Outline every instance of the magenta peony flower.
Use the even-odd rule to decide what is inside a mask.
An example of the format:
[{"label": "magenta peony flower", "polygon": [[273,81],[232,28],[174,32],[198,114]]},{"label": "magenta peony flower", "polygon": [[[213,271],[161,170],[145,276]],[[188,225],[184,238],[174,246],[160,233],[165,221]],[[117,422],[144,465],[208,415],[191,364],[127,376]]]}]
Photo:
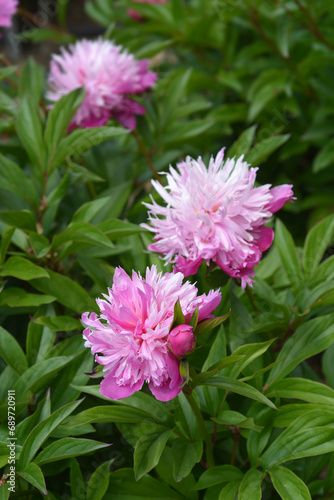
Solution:
[{"label": "magenta peony flower", "polygon": [[131,94],[138,94],[153,86],[157,78],[157,74],[148,70],[148,60],[135,60],[134,56],[112,42],[99,40],[95,41],[83,40],[69,46],[69,50],[61,48],[61,55],[53,55],[48,82],[50,90],[46,96],[52,101],[56,101],[76,88],[85,87],[86,97],[74,117],[70,129],[77,126],[88,127],[104,126],[111,116],[118,120],[122,125],[130,129],[134,129],[136,125],[135,114],[145,114],[145,108],[128,96]]},{"label": "magenta peony flower", "polygon": [[212,291],[207,295],[197,296],[197,288],[188,282],[182,284],[183,274],[159,273],[153,265],[151,269],[147,268],[145,279],[134,271],[131,279],[121,267],[115,270],[113,285],[105,299],[96,299],[101,312],[100,318],[96,313],[83,313],[82,322],[89,327],[84,330],[85,346],[91,348],[92,354],[102,353],[96,356],[96,361],[104,366],[105,376],[99,391],[105,396],[112,399],[122,399],[141,389],[145,380],[156,399],[167,401],[175,397],[181,390],[182,381],[179,370],[180,361],[169,351],[168,338],[174,315],[174,307],[178,299],[186,320],[189,321],[193,312],[199,306],[199,321],[206,319],[222,300],[218,291]]},{"label": "magenta peony flower", "polygon": [[0,26],[3,27],[10,27],[11,25],[11,18],[16,11],[18,2],[18,0],[0,0]]},{"label": "magenta peony flower", "polygon": [[242,155],[239,159],[228,159],[223,163],[224,149],[221,149],[215,160],[211,158],[208,170],[200,157],[197,161],[189,157],[185,161],[178,164],[178,173],[172,166],[167,174],[167,186],[163,187],[156,181],[151,182],[168,206],[160,206],[152,200],[152,204],[145,204],[149,210],[149,221],[151,225],[141,224],[155,234],[155,243],[148,248],[164,255],[167,261],[175,263],[175,271],[180,271],[186,276],[196,273],[203,260],[208,264],[211,260],[230,276],[241,279],[242,289],[248,284],[252,287],[254,272],[254,266],[258,264],[264,251],[270,247],[274,235],[273,230],[263,224],[269,221],[273,213],[279,210],[293,196],[292,185],[282,185],[270,189],[270,185],[254,187],[257,168],[249,168]]},{"label": "magenta peony flower", "polygon": [[[162,4],[166,3],[167,0],[132,0],[132,1],[137,3],[156,4]],[[139,13],[136,11],[132,9],[130,9],[129,8],[128,13],[134,20],[139,21],[143,20],[143,16]]]},{"label": "magenta peony flower", "polygon": [[168,344],[171,350],[174,355],[182,358],[190,354],[195,350],[196,342],[196,338],[193,332],[193,327],[188,324],[182,324],[175,327],[170,333],[168,339]]}]

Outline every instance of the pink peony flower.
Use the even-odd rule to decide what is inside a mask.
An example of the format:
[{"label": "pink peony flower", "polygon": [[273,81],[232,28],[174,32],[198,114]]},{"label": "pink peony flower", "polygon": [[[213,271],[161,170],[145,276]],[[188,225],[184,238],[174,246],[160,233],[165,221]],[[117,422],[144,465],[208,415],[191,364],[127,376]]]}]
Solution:
[{"label": "pink peony flower", "polygon": [[155,243],[148,248],[164,255],[165,260],[175,263],[174,271],[180,271],[186,276],[196,273],[203,260],[208,264],[211,260],[230,276],[241,279],[242,289],[248,284],[252,287],[255,266],[259,263],[263,252],[270,247],[274,235],[273,230],[263,224],[269,221],[273,213],[280,209],[287,201],[291,201],[293,193],[290,185],[283,185],[272,188],[269,184],[258,187],[254,186],[257,168],[250,168],[241,155],[240,159],[228,159],[223,163],[224,149],[221,149],[215,160],[211,158],[208,169],[199,156],[197,161],[189,157],[177,165],[178,171],[171,167],[167,177],[167,186],[165,187],[155,181],[151,182],[168,206],[161,206],[152,200],[152,204],[145,204],[149,210],[149,221],[151,225],[141,224],[155,234]]},{"label": "pink peony flower", "polygon": [[180,357],[184,357],[192,353],[195,349],[196,342],[196,338],[193,332],[193,327],[187,324],[182,324],[175,327],[170,333],[168,339],[168,344],[171,350],[174,355]]},{"label": "pink peony flower", "polygon": [[104,366],[105,376],[99,391],[105,396],[112,399],[122,399],[141,389],[145,380],[156,399],[167,401],[175,397],[181,390],[182,379],[179,370],[180,361],[170,351],[168,345],[168,336],[173,320],[175,303],[179,299],[186,321],[190,320],[192,314],[199,306],[199,321],[206,319],[222,300],[218,291],[212,291],[207,295],[197,296],[197,288],[188,282],[182,284],[183,277],[181,273],[161,275],[158,271],[154,265],[151,269],[147,268],[145,279],[135,272],[132,273],[132,280],[121,267],[116,269],[112,288],[104,299],[96,299],[101,312],[100,317],[95,313],[83,313],[82,320],[87,327],[84,331],[85,346],[91,348],[92,354],[102,353],[96,356],[96,361]]},{"label": "pink peony flower", "polygon": [[18,2],[18,0],[0,0],[0,26],[3,27],[10,27],[11,25],[11,18],[16,11]]},{"label": "pink peony flower", "polygon": [[[167,0],[132,0],[132,1],[137,3],[156,4],[162,4],[166,3]],[[141,21],[143,20],[143,16],[139,13],[136,11],[132,9],[130,9],[129,8],[128,13],[133,19],[137,21]]]},{"label": "pink peony flower", "polygon": [[93,41],[83,40],[69,46],[68,50],[61,48],[61,55],[53,55],[48,82],[50,89],[46,96],[52,101],[56,101],[76,88],[85,87],[86,97],[74,117],[70,129],[77,126],[88,127],[104,126],[111,116],[118,120],[122,125],[130,129],[134,129],[136,125],[135,114],[145,114],[145,108],[128,96],[131,94],[138,94],[153,86],[157,78],[157,74],[148,70],[148,60],[135,60],[134,56],[112,42],[99,40]]}]

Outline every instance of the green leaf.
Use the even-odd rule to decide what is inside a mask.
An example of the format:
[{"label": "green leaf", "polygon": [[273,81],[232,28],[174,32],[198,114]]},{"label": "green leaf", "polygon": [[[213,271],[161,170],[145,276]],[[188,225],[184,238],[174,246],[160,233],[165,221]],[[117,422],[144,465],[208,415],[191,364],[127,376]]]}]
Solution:
[{"label": "green leaf", "polygon": [[37,362],[42,361],[46,356],[46,355],[51,348],[54,342],[56,334],[47,328],[37,324],[33,320],[29,322],[26,341],[26,348],[27,358],[30,366]]},{"label": "green leaf", "polygon": [[33,102],[36,107],[38,106],[38,103],[41,96],[43,83],[43,72],[42,68],[34,59],[30,57],[25,64],[22,71],[21,77],[19,80],[19,96],[22,100],[24,96],[28,96]]},{"label": "green leaf", "polygon": [[58,101],[54,105],[48,116],[44,137],[48,153],[48,161],[51,166],[56,153],[58,145],[65,133],[72,119],[83,100],[85,96],[84,89],[80,88],[72,91],[68,94],[64,96]]},{"label": "green leaf", "polygon": [[49,295],[35,294],[28,293],[21,288],[14,287],[10,287],[1,292],[0,297],[0,306],[6,305],[10,307],[39,307],[40,305],[47,304],[54,302],[57,299],[54,297]]},{"label": "green leaf", "polygon": [[245,155],[249,150],[253,142],[255,135],[257,125],[254,125],[244,131],[237,140],[233,143],[231,147],[228,151],[227,156],[229,159],[234,157],[239,158],[242,154]]},{"label": "green leaf", "polygon": [[38,266],[26,259],[21,257],[10,257],[5,263],[2,268],[0,272],[0,276],[13,276],[17,278],[22,280],[27,281],[37,278],[49,278],[49,275],[47,271],[41,267]]},{"label": "green leaf", "polygon": [[70,472],[70,480],[71,492],[72,500],[81,500],[86,497],[85,492],[86,494],[86,483],[83,478],[81,470],[77,460],[74,457],[72,460]]},{"label": "green leaf", "polygon": [[284,500],[311,500],[311,496],[309,491],[306,485],[295,473],[288,469],[284,467],[278,466],[274,466],[268,471],[274,487],[280,496]]},{"label": "green leaf", "polygon": [[334,138],[333,138],[328,141],[326,141],[325,146],[319,151],[314,160],[312,167],[312,172],[316,173],[320,171],[333,164],[334,162]]},{"label": "green leaf", "polygon": [[[88,409],[72,417],[67,423],[67,427],[73,427],[90,423],[106,422],[123,423],[139,423],[150,417],[145,411],[136,408],[113,406],[96,406],[96,407]],[[153,422],[153,417],[150,418]]]},{"label": "green leaf", "polygon": [[61,141],[55,152],[53,160],[50,166],[50,172],[55,168],[61,165],[66,158],[73,155],[81,156],[88,149],[109,139],[123,135],[128,133],[128,130],[120,128],[105,126],[107,127],[99,127],[88,129],[78,129],[73,131]]},{"label": "green leaf", "polygon": [[278,364],[273,367],[269,374],[267,384],[271,384],[275,381],[284,377],[294,370],[302,361],[323,351],[333,343],[334,339],[334,314],[324,316],[313,319],[298,327],[291,338],[286,341],[277,358]]},{"label": "green leaf", "polygon": [[222,323],[229,317],[230,313],[230,312],[222,316],[216,317],[211,319],[207,319],[199,323],[193,333],[197,336],[210,331]]},{"label": "green leaf", "polygon": [[246,156],[246,161],[250,163],[253,166],[260,164],[269,157],[272,153],[286,142],[290,138],[290,134],[286,134],[284,135],[278,135],[267,138],[256,144],[250,152]]},{"label": "green leaf", "polygon": [[50,330],[55,331],[66,331],[81,330],[82,326],[81,322],[77,319],[73,318],[69,316],[57,316],[53,317],[47,316],[40,316],[34,320],[36,324],[47,326]]},{"label": "green leaf", "polygon": [[33,183],[29,177],[27,177],[21,168],[9,159],[4,156],[5,155],[0,154],[0,182],[1,188],[15,194],[30,203],[36,205],[37,201],[36,191]]},{"label": "green leaf", "polygon": [[161,455],[171,434],[172,430],[166,430],[165,426],[160,429],[142,436],[137,442],[134,452],[134,472],[137,481],[144,475],[155,467],[158,463]]},{"label": "green leaf", "polygon": [[182,438],[179,438],[175,440],[174,439],[172,448],[174,453],[173,474],[175,481],[179,483],[183,479],[188,477],[196,463],[200,462],[203,452],[203,440],[198,440],[193,442]]},{"label": "green leaf", "polygon": [[47,494],[46,486],[44,476],[41,470],[37,464],[33,462],[31,462],[22,470],[20,470],[19,475],[24,479],[41,491],[43,495]]},{"label": "green leaf", "polygon": [[132,469],[123,468],[115,471],[111,476],[108,490],[103,500],[170,500],[175,499],[180,500],[184,500],[184,496],[179,493],[162,482],[148,475],[143,477],[138,481],[135,480],[134,474]]},{"label": "green leaf", "polygon": [[0,355],[6,363],[9,366],[17,373],[20,375],[28,369],[28,365],[26,357],[21,347],[14,337],[8,332],[0,326]]},{"label": "green leaf", "polygon": [[275,244],[278,250],[282,264],[288,276],[290,282],[296,289],[300,289],[303,278],[302,275],[301,268],[293,238],[284,225],[278,218],[276,222],[275,237]]},{"label": "green leaf", "polygon": [[9,210],[5,211],[0,211],[0,221],[8,225],[24,230],[35,232],[36,230],[36,219],[34,215],[28,210]]},{"label": "green leaf", "polygon": [[74,411],[83,400],[79,400],[68,404],[57,410],[47,418],[38,424],[30,433],[27,437],[23,445],[17,465],[18,470],[22,470],[29,464],[36,453],[41,446],[62,421]]},{"label": "green leaf", "polygon": [[41,173],[45,170],[46,164],[46,156],[45,147],[43,139],[42,126],[41,119],[36,104],[33,103],[31,97],[25,96],[21,101],[21,105],[17,115],[16,128],[18,135],[30,158],[32,165],[39,177],[41,177]]},{"label": "green leaf", "polygon": [[316,410],[321,411],[330,412],[334,413],[334,405],[314,404],[305,403],[291,404],[291,403],[280,406],[279,411],[275,417],[274,424],[275,427],[287,427],[300,417],[311,411]]},{"label": "green leaf", "polygon": [[164,40],[162,41],[154,41],[140,47],[140,49],[136,51],[136,57],[139,58],[151,58],[155,55],[163,51],[174,44],[176,42],[173,40]]},{"label": "green leaf", "polygon": [[320,262],[326,249],[332,242],[334,234],[334,216],[330,215],[311,228],[307,235],[304,246],[303,255],[303,268],[306,275],[308,276],[313,274]]},{"label": "green leaf", "polygon": [[193,327],[193,329],[196,329],[198,322],[199,311],[199,307],[197,306],[189,321],[189,325]]},{"label": "green leaf", "polygon": [[62,438],[64,439],[59,439],[48,446],[35,458],[37,464],[44,464],[61,460],[66,458],[78,456],[93,452],[106,447],[110,446],[110,444],[103,443],[87,439],[79,438]]},{"label": "green leaf", "polygon": [[72,219],[71,223],[83,222],[87,223],[91,221],[96,214],[110,201],[110,196],[106,197],[98,198],[94,200],[81,205],[75,213]]},{"label": "green leaf", "polygon": [[257,469],[251,468],[246,473],[240,485],[238,495],[238,500],[261,500],[262,496],[261,484],[266,474],[265,472],[261,472]]},{"label": "green leaf", "polygon": [[11,227],[7,227],[9,228],[6,228],[1,237],[0,252],[0,266],[2,265],[5,259],[7,251],[11,241],[15,228]]},{"label": "green leaf", "polygon": [[213,418],[212,420],[221,425],[230,426],[236,426],[241,428],[250,429],[260,432],[263,428],[263,427],[256,425],[253,418],[248,418],[243,415],[239,412],[226,410],[221,412],[217,418]]},{"label": "green leaf", "polygon": [[105,494],[107,490],[109,485],[110,475],[111,474],[110,470],[110,466],[114,460],[112,459],[100,465],[91,475],[87,485],[87,500],[103,500]]},{"label": "green leaf", "polygon": [[301,378],[286,378],[288,379],[279,380],[270,385],[266,393],[268,395],[272,397],[277,396],[282,398],[299,399],[307,402],[331,405],[334,405],[334,390],[324,384]]},{"label": "green leaf", "polygon": [[223,483],[233,481],[241,481],[243,477],[243,474],[240,469],[232,465],[221,465],[219,466],[215,466],[209,469],[202,474],[197,483],[194,489],[199,490],[204,489]]},{"label": "green leaf", "polygon": [[174,309],[173,321],[171,325],[170,330],[171,332],[176,326],[180,325],[185,324],[185,317],[182,311],[179,299],[178,299],[175,304]]},{"label": "green leaf", "polygon": [[29,237],[29,240],[36,257],[39,259],[42,258],[49,252],[50,248],[50,241],[44,236],[36,233],[32,233]]},{"label": "green leaf", "polygon": [[67,356],[54,357],[54,358],[42,361],[32,366],[25,371],[16,382],[14,386],[16,393],[17,400],[21,399],[29,391],[36,392],[44,385],[49,382],[56,373],[58,373],[61,368],[71,361],[71,358]]},{"label": "green leaf", "polygon": [[98,224],[97,227],[112,240],[115,240],[147,231],[140,226],[124,221],[116,219],[109,219],[105,221]]},{"label": "green leaf", "polygon": [[[10,492],[7,485],[2,485],[4,486],[0,486],[0,500],[8,500]],[[7,459],[2,466],[7,464],[8,460],[8,457]]]},{"label": "green leaf", "polygon": [[66,230],[61,233],[54,236],[51,248],[52,252],[56,250],[65,243],[72,242],[80,242],[98,245],[104,247],[110,248],[114,248],[114,246],[106,235],[99,229],[91,224],[84,222],[78,222],[70,225]]},{"label": "green leaf", "polygon": [[[274,447],[270,446],[263,456],[263,463],[266,468],[270,468],[274,465],[293,460],[316,455],[320,455],[334,451],[334,429],[329,427],[315,427],[310,429],[303,429],[290,436],[286,439],[282,439],[279,441],[280,449],[279,453],[275,448],[275,456],[273,452]],[[334,418],[332,414],[330,418]]]},{"label": "green leaf", "polygon": [[76,282],[60,274],[49,270],[48,272],[50,277],[49,279],[34,279],[31,284],[38,290],[42,292],[56,297],[59,302],[65,306],[80,314],[86,311],[96,311],[96,303],[85,290]]},{"label": "green leaf", "polygon": [[170,120],[172,116],[174,111],[178,106],[177,106],[180,100],[185,93],[192,73],[192,69],[188,68],[187,70],[183,70],[180,75],[175,75],[171,82],[168,93],[167,92],[164,107],[164,111],[162,119],[162,126],[166,125]]},{"label": "green leaf", "polygon": [[[291,423],[271,444],[262,457],[263,464],[267,468],[289,460],[315,455],[319,455],[333,451],[334,442],[333,427],[333,412],[320,409],[307,411]],[[305,440],[301,437],[305,434]],[[330,431],[333,433],[326,433]]]},{"label": "green leaf", "polygon": [[205,380],[201,385],[211,386],[216,387],[239,394],[263,403],[271,408],[276,409],[276,406],[267,398],[253,387],[245,383],[228,377],[218,376],[214,376],[209,379]]},{"label": "green leaf", "polygon": [[260,343],[250,344],[246,344],[237,348],[233,353],[233,356],[240,356],[240,362],[236,364],[230,365],[224,368],[223,375],[228,376],[234,378],[238,378],[239,374],[251,363],[256,359],[264,354],[272,344],[275,339],[273,339],[268,341]]},{"label": "green leaf", "polygon": [[235,500],[240,484],[240,480],[238,481],[232,481],[225,485],[222,489],[219,496],[218,500]]}]

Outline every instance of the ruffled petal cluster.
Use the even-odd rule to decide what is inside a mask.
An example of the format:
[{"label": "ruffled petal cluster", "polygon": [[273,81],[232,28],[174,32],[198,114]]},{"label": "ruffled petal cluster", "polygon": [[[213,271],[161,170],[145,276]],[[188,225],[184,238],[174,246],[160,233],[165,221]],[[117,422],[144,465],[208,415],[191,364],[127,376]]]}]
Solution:
[{"label": "ruffled petal cluster", "polygon": [[166,204],[162,206],[152,200],[152,204],[145,204],[149,210],[149,224],[142,225],[154,233],[155,243],[148,248],[164,255],[166,260],[175,264],[174,271],[180,271],[186,276],[196,273],[203,260],[208,264],[211,260],[230,276],[240,279],[243,288],[248,284],[252,287],[255,266],[259,263],[263,252],[270,247],[274,235],[273,230],[265,225],[270,219],[273,213],[280,209],[286,202],[293,198],[292,185],[283,185],[271,188],[271,184],[255,187],[257,168],[250,168],[241,155],[240,159],[228,159],[224,162],[224,148],[215,159],[211,158],[208,169],[199,156],[197,161],[189,157],[177,165],[177,170],[172,167],[167,175],[167,183],[166,188],[156,181],[151,182]]},{"label": "ruffled petal cluster", "polygon": [[170,274],[159,273],[153,265],[151,269],[147,268],[145,279],[133,271],[131,279],[122,268],[117,268],[114,275],[113,285],[103,299],[96,299],[101,313],[99,317],[96,313],[84,313],[81,320],[88,327],[84,330],[85,346],[91,348],[92,354],[96,355],[96,361],[104,366],[105,375],[99,391],[105,396],[112,399],[122,399],[141,389],[146,381],[152,393],[159,400],[166,401],[175,397],[181,390],[182,381],[179,369],[180,362],[170,350],[168,344],[168,338],[174,315],[174,307],[178,299],[187,323],[198,306],[199,308],[199,321],[206,319],[222,300],[218,291],[212,291],[207,295],[197,296],[198,289],[188,282],[182,284],[183,277],[182,273]]},{"label": "ruffled petal cluster", "polygon": [[137,60],[120,46],[115,45],[112,41],[95,40],[95,41],[83,40],[71,45],[68,50],[62,47],[60,55],[53,55],[50,68],[48,83],[50,90],[47,95],[49,100],[56,101],[76,88],[84,87],[86,95],[71,124],[71,128],[78,126],[87,127],[104,126],[111,116],[127,128],[134,129],[136,125],[135,114],[145,114],[145,108],[129,96],[138,94],[154,86],[158,74],[148,70],[148,60]]},{"label": "ruffled petal cluster", "polygon": [[18,3],[18,0],[0,0],[0,26],[3,27],[10,27],[11,25],[11,18],[16,11]]},{"label": "ruffled petal cluster", "polygon": [[[166,3],[167,0],[132,0],[132,2],[150,4],[162,4]],[[129,8],[128,13],[134,20],[139,21],[143,20],[143,17],[136,11],[132,9],[130,9]]]}]

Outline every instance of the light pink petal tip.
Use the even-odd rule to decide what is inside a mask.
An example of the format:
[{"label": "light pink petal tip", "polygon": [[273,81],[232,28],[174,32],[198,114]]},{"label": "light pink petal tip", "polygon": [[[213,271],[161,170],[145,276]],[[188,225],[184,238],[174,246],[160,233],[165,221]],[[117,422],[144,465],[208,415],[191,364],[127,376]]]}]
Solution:
[{"label": "light pink petal tip", "polygon": [[255,186],[257,168],[251,168],[242,157],[224,160],[224,148],[215,157],[211,159],[207,168],[200,156],[197,160],[190,157],[176,165],[177,169],[170,167],[166,187],[153,182],[152,184],[166,204],[159,205],[155,202],[148,204],[148,224],[142,224],[154,234],[154,242],[149,248],[163,255],[166,261],[174,264],[174,272],[180,271],[186,276],[196,273],[203,261],[216,263],[227,275],[241,280],[242,287],[253,285],[254,267],[259,263],[263,252],[269,248],[273,241],[274,231],[266,226],[273,214],[281,208],[288,201],[294,201],[292,185],[282,185],[270,189],[270,185]]},{"label": "light pink petal tip", "polygon": [[85,90],[85,99],[77,111],[69,128],[78,127],[92,128],[105,125],[110,118],[117,119],[125,128],[134,129],[136,125],[135,115],[145,114],[145,108],[130,97],[135,96],[154,86],[157,77],[156,73],[149,70],[147,60],[137,60],[120,46],[115,45],[112,41],[99,39],[94,41],[90,40],[81,40],[72,45],[67,49],[61,48],[61,55],[54,55],[50,65],[50,71],[48,79],[49,91],[46,95],[50,101],[55,102],[73,90],[82,86]]},{"label": "light pink petal tip", "polygon": [[86,327],[83,333],[86,347],[90,348],[98,363],[104,366],[104,377],[100,390],[103,395],[111,399],[122,399],[141,389],[145,381],[154,396],[161,401],[167,401],[175,397],[181,390],[182,379],[179,370],[180,361],[171,353],[169,342],[170,329],[173,321],[175,305],[178,299],[185,315],[189,320],[198,306],[200,319],[205,319],[220,302],[219,292],[211,292],[207,295],[197,295],[198,291],[196,287],[188,282],[182,284],[183,274],[158,273],[155,265],[146,270],[145,278],[133,271],[131,278],[122,268],[116,268],[112,286],[102,299],[97,299],[100,315],[86,312],[82,316],[82,322]]}]

